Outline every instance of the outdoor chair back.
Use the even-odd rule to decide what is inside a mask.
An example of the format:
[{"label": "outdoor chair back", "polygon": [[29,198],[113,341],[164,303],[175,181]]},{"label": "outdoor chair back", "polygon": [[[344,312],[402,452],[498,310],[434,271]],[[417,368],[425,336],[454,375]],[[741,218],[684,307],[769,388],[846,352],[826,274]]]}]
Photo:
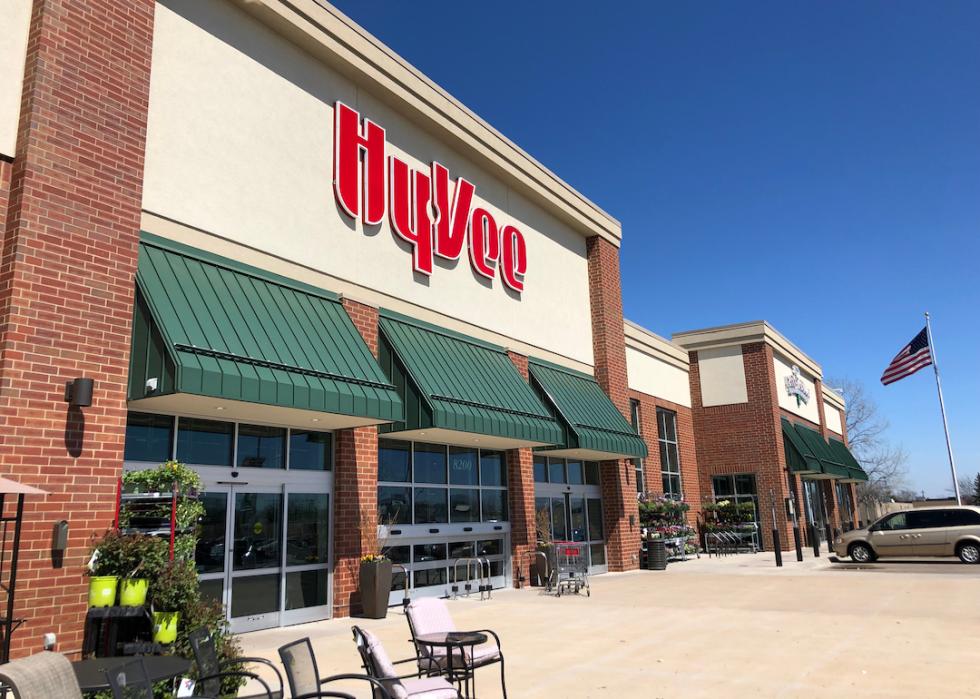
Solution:
[{"label": "outdoor chair back", "polygon": [[373,696],[377,699],[391,699],[380,683],[371,676],[354,674],[340,674],[324,678],[320,677],[310,638],[303,638],[280,647],[278,651],[285,671],[292,699],[318,699],[322,697],[337,697],[346,698],[352,696],[342,691],[321,689],[322,685],[335,681],[352,680],[366,681],[372,685]]},{"label": "outdoor chair back", "polygon": [[[438,598],[418,598],[411,601],[405,611],[416,652],[420,672],[430,674],[442,672],[448,665],[447,648],[427,646],[418,642],[418,637],[429,634],[454,632],[458,631],[445,600]],[[502,697],[507,698],[504,667],[504,659],[498,634],[488,629],[480,629],[479,632],[492,636],[493,641],[471,650],[461,651],[454,648],[453,665],[461,665],[471,672],[476,668],[500,663]]]},{"label": "outdoor chair back", "polygon": [[15,699],[82,699],[82,693],[71,664],[62,654],[46,651],[26,658],[17,660],[0,666],[0,685],[12,690]]},{"label": "outdoor chair back", "polygon": [[[235,677],[257,680],[266,690],[259,694],[235,695],[240,699],[282,699],[284,686],[281,674],[274,664],[263,658],[241,657],[222,663],[212,635],[206,628],[199,628],[189,633],[189,639],[194,655],[198,671],[198,677],[194,693],[199,696],[220,697],[222,680],[228,677]],[[253,673],[243,670],[246,663],[257,663],[268,667],[277,679],[277,689],[273,688],[265,681]]]},{"label": "outdoor chair back", "polygon": [[356,645],[366,672],[383,686],[375,691],[374,699],[458,699],[459,695],[458,691],[442,677],[420,678],[413,676],[398,676],[398,671],[377,636],[370,632],[354,625],[352,629]]},{"label": "outdoor chair back", "polygon": [[154,699],[153,684],[149,677],[142,657],[134,657],[134,659],[105,672],[113,695],[113,699]]}]

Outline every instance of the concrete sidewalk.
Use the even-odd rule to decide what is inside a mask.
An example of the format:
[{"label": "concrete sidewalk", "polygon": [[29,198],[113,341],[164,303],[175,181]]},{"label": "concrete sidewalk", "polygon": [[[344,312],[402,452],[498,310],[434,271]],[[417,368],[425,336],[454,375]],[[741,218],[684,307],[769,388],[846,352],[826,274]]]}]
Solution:
[{"label": "concrete sidewalk", "polygon": [[[592,578],[592,597],[549,597],[536,590],[502,590],[489,602],[457,601],[448,603],[460,629],[493,627],[501,636],[506,657],[509,695],[514,699],[546,697],[882,697],[980,697],[976,666],[980,637],[980,577],[838,572],[826,557],[774,568],[771,553],[696,560],[671,565],[667,571],[612,574]],[[344,619],[252,633],[241,637],[246,653],[277,659],[277,646],[303,636],[311,636],[322,674],[356,671],[360,663],[349,630],[354,623],[376,631],[394,658],[412,655],[407,624],[401,612],[394,610],[385,621]],[[478,673],[480,699],[500,697],[499,675],[493,668]]]}]

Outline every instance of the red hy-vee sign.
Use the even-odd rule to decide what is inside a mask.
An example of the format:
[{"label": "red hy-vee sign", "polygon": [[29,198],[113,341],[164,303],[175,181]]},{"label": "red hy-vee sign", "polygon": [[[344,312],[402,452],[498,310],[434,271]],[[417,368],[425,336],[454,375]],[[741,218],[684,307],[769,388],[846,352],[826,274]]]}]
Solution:
[{"label": "red hy-vee sign", "polygon": [[393,155],[385,157],[385,129],[368,119],[362,121],[358,112],[338,100],[334,110],[334,187],[337,200],[345,212],[354,219],[360,218],[366,226],[381,224],[387,210],[392,229],[413,247],[413,266],[416,272],[432,275],[434,255],[450,260],[457,260],[468,242],[470,264],[477,273],[491,280],[498,265],[503,280],[511,289],[522,293],[527,265],[526,243],[520,231],[511,224],[500,226],[488,210],[473,206],[475,186],[462,177],[457,178],[450,200],[448,169],[437,162],[432,162],[429,174],[411,169],[407,163]]}]

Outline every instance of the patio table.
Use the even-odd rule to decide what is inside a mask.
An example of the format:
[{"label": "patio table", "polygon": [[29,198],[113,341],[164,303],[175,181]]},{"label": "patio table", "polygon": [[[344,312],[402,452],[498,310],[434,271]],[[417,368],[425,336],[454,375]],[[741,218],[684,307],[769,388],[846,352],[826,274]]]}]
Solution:
[{"label": "patio table", "polygon": [[[136,658],[138,656],[120,656],[116,657],[99,657],[73,662],[72,665],[83,693],[92,693],[111,689],[106,673]],[[151,680],[155,682],[174,678],[183,675],[189,671],[191,664],[189,660],[179,656],[170,655],[160,656],[143,656],[146,670]]]},{"label": "patio table", "polygon": [[[464,699],[475,696],[475,673],[472,668],[467,666],[465,647],[470,647],[470,657],[472,657],[475,646],[488,642],[488,636],[480,632],[440,632],[416,636],[417,643],[432,647],[445,647],[447,651],[447,665],[446,672],[451,681],[458,681],[461,685]],[[458,680],[454,667],[455,648],[459,649],[460,660],[463,666]],[[430,653],[430,658],[434,654]]]}]

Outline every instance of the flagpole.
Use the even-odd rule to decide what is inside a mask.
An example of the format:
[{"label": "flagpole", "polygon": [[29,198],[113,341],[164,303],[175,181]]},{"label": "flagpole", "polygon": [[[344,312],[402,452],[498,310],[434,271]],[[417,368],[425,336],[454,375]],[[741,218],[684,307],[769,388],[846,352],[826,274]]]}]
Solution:
[{"label": "flagpole", "polygon": [[962,505],[962,501],[955,464],[942,391],[940,374],[936,349],[933,339],[931,329],[930,314],[925,312],[927,334],[936,380],[940,406],[946,440],[947,450],[952,476],[957,505]]}]

